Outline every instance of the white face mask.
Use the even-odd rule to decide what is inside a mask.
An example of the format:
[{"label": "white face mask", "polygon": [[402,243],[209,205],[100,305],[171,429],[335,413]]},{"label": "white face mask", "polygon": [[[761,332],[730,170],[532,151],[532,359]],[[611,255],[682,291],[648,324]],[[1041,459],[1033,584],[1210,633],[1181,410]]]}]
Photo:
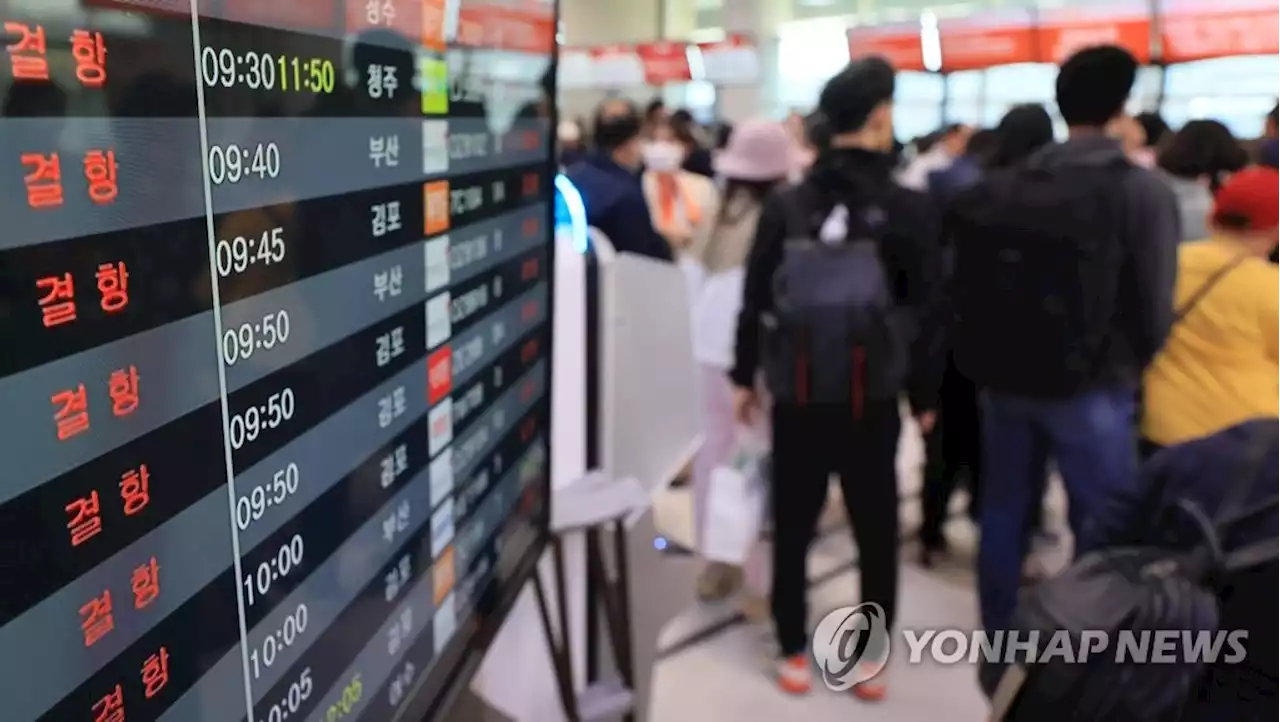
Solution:
[{"label": "white face mask", "polygon": [[675,143],[663,141],[656,141],[647,144],[643,151],[645,167],[650,170],[661,172],[667,172],[677,170],[683,161],[683,149]]}]

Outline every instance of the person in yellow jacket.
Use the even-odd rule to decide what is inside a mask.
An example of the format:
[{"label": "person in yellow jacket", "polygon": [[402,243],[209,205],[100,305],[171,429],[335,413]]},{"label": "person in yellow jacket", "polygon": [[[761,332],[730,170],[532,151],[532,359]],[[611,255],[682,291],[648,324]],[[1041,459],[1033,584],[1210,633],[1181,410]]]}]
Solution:
[{"label": "person in yellow jacket", "polygon": [[1209,239],[1182,244],[1178,250],[1178,273],[1174,299],[1177,318],[1165,346],[1145,373],[1142,433],[1146,455],[1164,447],[1207,436],[1253,418],[1278,416],[1280,407],[1280,270],[1267,260],[1280,238],[1280,176],[1274,168],[1252,167],[1233,175],[1217,192],[1209,223],[1212,230]]}]

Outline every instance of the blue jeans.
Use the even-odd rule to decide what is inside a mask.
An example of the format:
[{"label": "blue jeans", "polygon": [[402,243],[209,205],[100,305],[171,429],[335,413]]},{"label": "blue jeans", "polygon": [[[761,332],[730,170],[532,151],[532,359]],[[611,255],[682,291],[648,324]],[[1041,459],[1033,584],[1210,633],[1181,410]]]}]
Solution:
[{"label": "blue jeans", "polygon": [[984,453],[981,507],[981,531],[978,567],[980,602],[983,628],[993,630],[1007,629],[1017,603],[1023,560],[1028,550],[1027,515],[1043,492],[1044,452],[1053,458],[1062,477],[1068,500],[1068,520],[1078,550],[1090,547],[1086,521],[1103,512],[1113,497],[1134,489],[1138,483],[1138,462],[1135,423],[1135,393],[1130,387],[1089,392],[1068,399],[1048,401],[984,393],[981,400]]}]

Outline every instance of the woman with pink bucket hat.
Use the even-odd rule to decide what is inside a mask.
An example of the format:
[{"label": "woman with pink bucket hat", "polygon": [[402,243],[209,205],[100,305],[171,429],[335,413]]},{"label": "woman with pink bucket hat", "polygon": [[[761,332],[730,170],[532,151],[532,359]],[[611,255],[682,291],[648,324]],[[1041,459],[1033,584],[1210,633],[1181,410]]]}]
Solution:
[{"label": "woman with pink bucket hat", "polygon": [[[766,195],[793,175],[798,157],[796,144],[782,123],[753,119],[735,127],[726,146],[714,159],[715,169],[722,182],[722,201],[712,222],[711,232],[691,245],[682,262],[691,277],[695,355],[701,367],[704,414],[704,442],[693,466],[695,531],[700,549],[706,530],[712,471],[729,464],[736,445],[745,435],[767,440],[767,429],[743,429],[735,422],[732,386],[727,374],[733,363],[734,336],[742,295],[745,263],[753,241],[760,212]],[[719,601],[734,595],[743,584],[744,569],[721,562],[709,562],[698,580],[698,595],[703,601]],[[751,620],[762,621],[768,618],[767,585],[764,555],[754,551],[747,563],[747,588],[742,610]]]}]

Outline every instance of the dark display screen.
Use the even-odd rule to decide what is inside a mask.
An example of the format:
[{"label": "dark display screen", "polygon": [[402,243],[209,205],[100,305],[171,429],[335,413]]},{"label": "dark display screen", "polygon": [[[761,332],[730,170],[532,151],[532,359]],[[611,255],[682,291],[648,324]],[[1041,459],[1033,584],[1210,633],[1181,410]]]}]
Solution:
[{"label": "dark display screen", "polygon": [[0,442],[0,720],[70,722],[382,722],[436,717],[476,663],[547,541],[553,169],[548,105],[554,72],[555,6],[542,0],[0,0],[4,53],[0,60]]}]

